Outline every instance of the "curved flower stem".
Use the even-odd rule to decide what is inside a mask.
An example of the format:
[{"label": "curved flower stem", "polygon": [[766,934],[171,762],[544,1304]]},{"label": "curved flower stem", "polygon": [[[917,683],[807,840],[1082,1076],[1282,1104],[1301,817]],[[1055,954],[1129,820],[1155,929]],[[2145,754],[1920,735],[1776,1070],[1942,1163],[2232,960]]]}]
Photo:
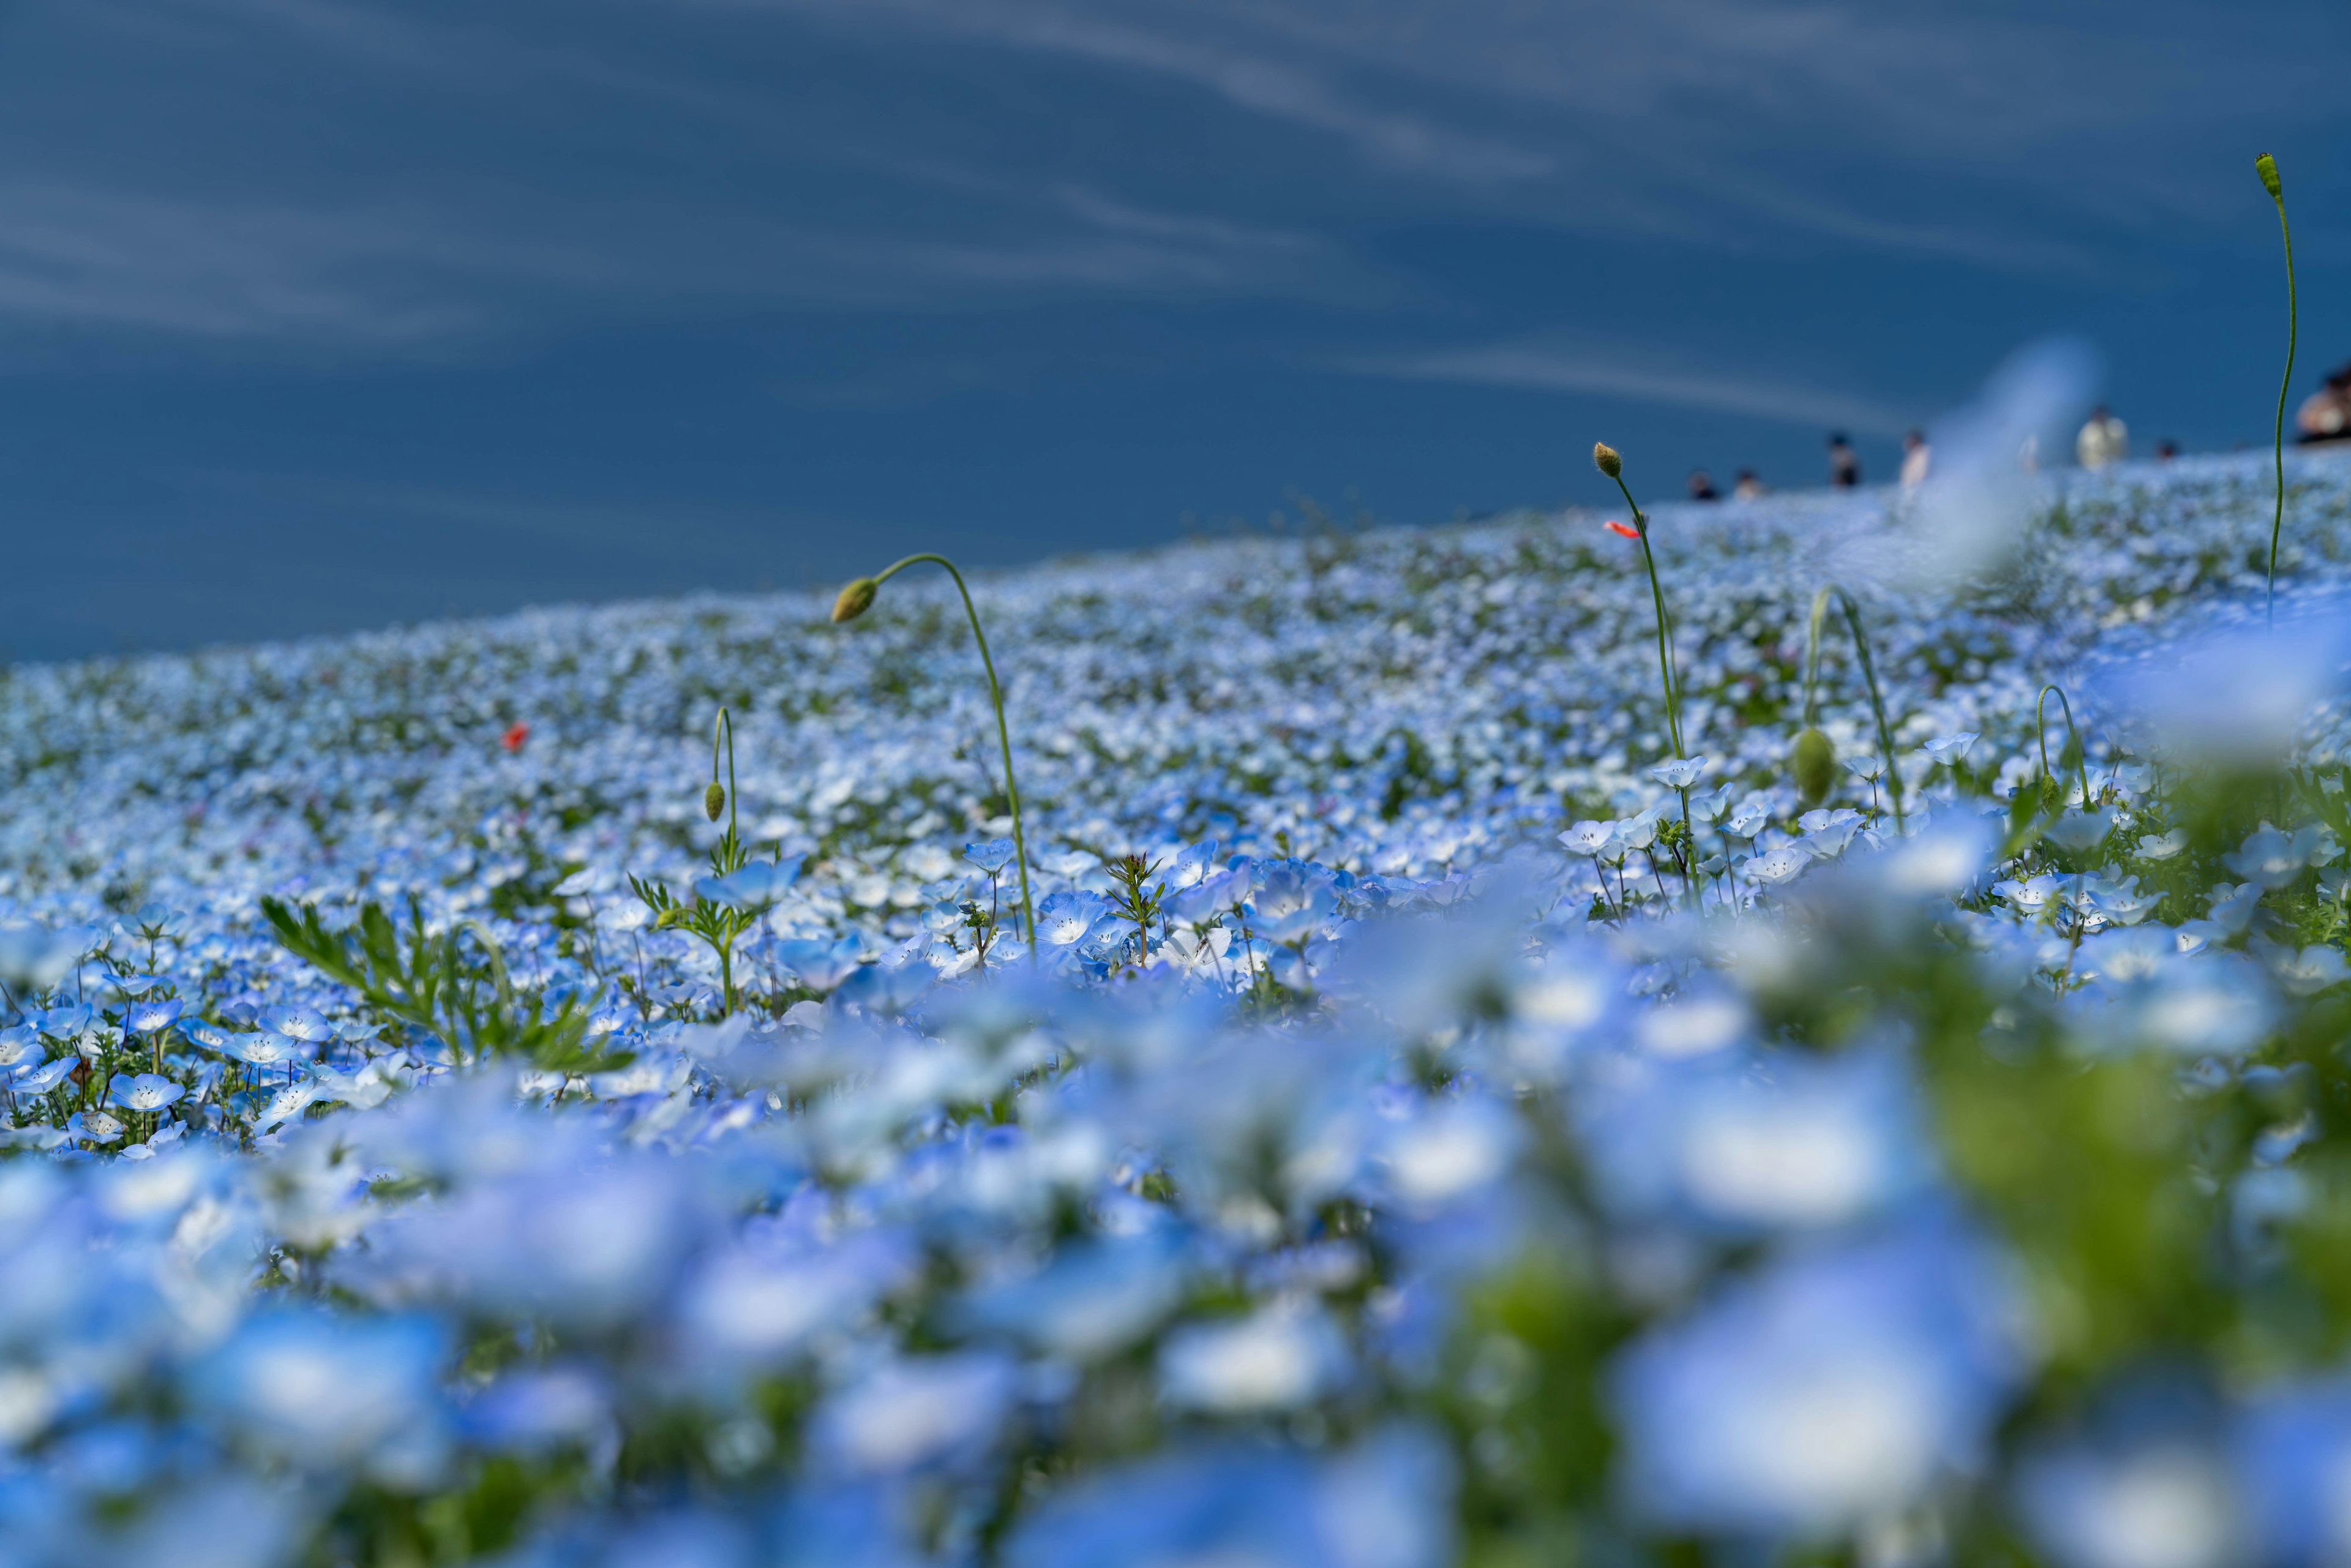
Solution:
[{"label": "curved flower stem", "polygon": [[2273,461],[2276,496],[2267,573],[2266,620],[2273,624],[2275,579],[2284,498],[2283,470],[2283,431],[2298,340],[2298,315],[2290,229],[2273,161],[2265,154],[2256,164],[2279,212],[2289,292],[2289,349],[2278,402],[2273,444]]},{"label": "curved flower stem", "polygon": [[1005,776],[1005,784],[1020,875],[1020,892],[1025,937],[1032,962],[1037,962],[1036,937],[1020,805],[1000,686],[976,608],[960,571],[949,559],[938,554],[925,552],[908,556],[886,568],[872,580],[877,586],[908,566],[926,562],[941,565],[954,580],[962,597],[982,659],[998,724]]},{"label": "curved flower stem", "polygon": [[1670,622],[1648,537],[1648,519],[1637,506],[1620,475],[1614,476],[1631,510],[1643,551],[1645,566],[1652,586],[1656,622],[1656,638],[1669,735],[1677,760],[1687,757],[1681,730],[1679,692],[1671,638]]},{"label": "curved flower stem", "polygon": [[1898,768],[1879,684],[1876,675],[1868,641],[1855,601],[1841,586],[1834,589],[1853,636],[1865,677],[1876,721],[1887,784],[1887,791],[1893,806],[1898,831],[1907,827]]},{"label": "curved flower stem", "polygon": [[739,793],[737,782],[734,742],[730,711],[722,705],[714,722],[712,775],[716,779],[718,766],[720,736],[724,733],[726,756],[729,835],[736,835]]},{"label": "curved flower stem", "polygon": [[[1871,702],[1887,789],[1899,831],[1907,825],[1898,769],[1880,687],[1876,678],[1867,636],[1862,624],[1857,604],[1847,591],[1833,581],[1816,591],[1809,621],[1805,680],[1804,727],[1817,727],[1817,670],[1822,630],[1832,597],[1839,603],[1853,638]],[[1875,802],[1876,782],[1873,779],[1873,799]]]},{"label": "curved flower stem", "polygon": [[2059,695],[2071,742],[2075,751],[2083,796],[2083,809],[2085,813],[2093,808],[2086,771],[2086,752],[2070,710],[2070,704],[2063,688],[2053,683],[2044,685],[2036,700],[2036,719],[2043,776],[2051,775],[2046,750],[2045,727],[2045,699],[2053,692]]},{"label": "curved flower stem", "polygon": [[[1687,758],[1680,713],[1680,691],[1670,621],[1648,536],[1648,519],[1632,497],[1619,472],[1613,476],[1632,512],[1653,594],[1659,662],[1670,742],[1677,760]],[[1684,839],[1694,861],[1696,844],[1689,809],[1687,787],[1678,789],[1681,802]],[[1694,904],[1703,904],[1693,868],[1684,876]]]}]

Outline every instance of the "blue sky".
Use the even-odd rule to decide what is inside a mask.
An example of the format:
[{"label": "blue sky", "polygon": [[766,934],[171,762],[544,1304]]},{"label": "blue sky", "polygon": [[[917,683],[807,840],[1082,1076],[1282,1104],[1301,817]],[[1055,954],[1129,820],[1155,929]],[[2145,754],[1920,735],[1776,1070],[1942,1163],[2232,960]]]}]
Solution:
[{"label": "blue sky", "polygon": [[1414,523],[1513,505],[1605,500],[1583,455],[1605,435],[1652,494],[1675,494],[1691,465],[1815,483],[1827,426],[1849,427],[1881,476],[1901,431],[1963,401],[2011,348],[2056,330],[2085,335],[2105,352],[2109,398],[2139,434],[2210,449],[2265,440],[2283,329],[2275,226],[2250,161],[2274,152],[2299,225],[2305,388],[2351,354],[2351,7],[2332,4],[1531,4],[1526,0],[17,0],[0,8],[0,544],[12,570],[0,656],[47,657],[291,635],[575,598],[825,583],[918,548],[987,564],[1145,544],[1320,505]]}]

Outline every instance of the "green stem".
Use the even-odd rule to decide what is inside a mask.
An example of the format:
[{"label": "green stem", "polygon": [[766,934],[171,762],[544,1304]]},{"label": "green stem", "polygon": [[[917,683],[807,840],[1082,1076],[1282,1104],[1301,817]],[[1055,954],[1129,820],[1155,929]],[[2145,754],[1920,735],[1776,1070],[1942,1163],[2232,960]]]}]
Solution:
[{"label": "green stem", "polygon": [[1840,587],[1835,590],[1855,644],[1872,705],[1876,726],[1889,795],[1896,813],[1898,832],[1907,826],[1898,769],[1880,688],[1875,672],[1867,638],[1863,628],[1856,605],[1851,595]]},{"label": "green stem", "polygon": [[964,578],[953,562],[940,555],[925,552],[908,556],[890,566],[872,580],[876,587],[904,568],[922,562],[937,563],[950,574],[961,593],[984,665],[997,720],[1005,774],[1005,782],[1019,862],[1024,932],[1033,963],[1037,960],[1035,930],[1021,812],[1001,690],[982,627]]},{"label": "green stem", "polygon": [[714,723],[712,774],[715,780],[717,774],[719,741],[722,731],[725,737],[730,836],[737,836],[737,810],[739,795],[737,780],[731,719],[729,710],[722,706]]},{"label": "green stem", "polygon": [[2265,158],[2269,178],[2263,182],[2272,193],[2280,219],[2289,290],[2289,349],[2278,402],[2273,444],[2273,459],[2276,496],[2267,574],[2266,619],[2273,624],[2275,579],[2284,499],[2283,470],[2283,431],[2298,340],[2298,312],[2290,231],[2283,199],[2282,185],[2275,183],[2275,162]]},{"label": "green stem", "polygon": [[2036,700],[2036,717],[2043,776],[2051,774],[2046,750],[2045,726],[2045,699],[2053,692],[2059,695],[2063,713],[2068,727],[2069,738],[2075,752],[2083,797],[2083,810],[2086,812],[2092,809],[2086,769],[2086,752],[2070,710],[2070,703],[2063,688],[2049,683],[2043,687]]},{"label": "green stem", "polygon": [[[1633,515],[1653,593],[1659,660],[1670,739],[1677,760],[1687,759],[1680,714],[1680,694],[1669,617],[1648,537],[1648,520],[1633,498],[1620,474],[1614,476]],[[1696,848],[1687,787],[1679,789],[1685,841],[1694,860]],[[1694,906],[1702,904],[1694,870],[1684,875]]]},{"label": "green stem", "polygon": [[1679,695],[1671,641],[1670,622],[1648,538],[1648,520],[1634,500],[1620,474],[1614,476],[1631,510],[1643,551],[1645,565],[1652,586],[1656,624],[1656,637],[1670,739],[1677,759],[1686,758],[1679,714]]}]

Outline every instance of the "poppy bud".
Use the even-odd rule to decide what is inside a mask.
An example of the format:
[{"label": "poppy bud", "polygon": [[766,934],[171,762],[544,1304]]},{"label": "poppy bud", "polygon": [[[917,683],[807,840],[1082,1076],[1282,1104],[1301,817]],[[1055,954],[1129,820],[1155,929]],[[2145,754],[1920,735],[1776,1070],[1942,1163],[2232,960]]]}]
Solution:
[{"label": "poppy bud", "polygon": [[1639,530],[1620,521],[1611,519],[1604,525],[1608,530],[1628,539],[1638,539],[1641,536]]},{"label": "poppy bud", "polygon": [[715,778],[706,788],[704,798],[704,805],[706,816],[713,822],[718,821],[724,812],[726,801],[726,791],[724,786]]},{"label": "poppy bud", "polygon": [[1808,727],[1800,734],[1793,748],[1792,772],[1804,804],[1808,807],[1817,805],[1827,796],[1834,782],[1835,758],[1833,747],[1827,737],[1815,727]]},{"label": "poppy bud", "polygon": [[831,621],[836,623],[846,622],[864,613],[871,606],[878,592],[878,583],[872,579],[861,577],[851,581],[841,591],[831,613]]},{"label": "poppy bud", "polygon": [[2265,190],[2274,201],[2282,201],[2282,185],[2274,158],[2265,152],[2258,157],[2256,162],[2257,172]]},{"label": "poppy bud", "polygon": [[1593,450],[1593,460],[1596,467],[1606,476],[1615,479],[1621,476],[1621,458],[1616,451],[1604,443],[1595,443]]}]

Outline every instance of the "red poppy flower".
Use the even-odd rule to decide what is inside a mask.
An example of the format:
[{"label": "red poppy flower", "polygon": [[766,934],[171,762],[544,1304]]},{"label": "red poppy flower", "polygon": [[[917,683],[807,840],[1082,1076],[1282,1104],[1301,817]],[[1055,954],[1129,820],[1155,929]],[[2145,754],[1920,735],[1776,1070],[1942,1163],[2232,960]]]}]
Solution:
[{"label": "red poppy flower", "polygon": [[510,726],[504,733],[501,738],[501,745],[507,753],[518,753],[527,742],[530,732],[529,726],[525,722],[518,720]]},{"label": "red poppy flower", "polygon": [[1617,520],[1609,520],[1605,525],[1608,530],[1628,539],[1637,539],[1640,536],[1638,531],[1634,528]]}]

